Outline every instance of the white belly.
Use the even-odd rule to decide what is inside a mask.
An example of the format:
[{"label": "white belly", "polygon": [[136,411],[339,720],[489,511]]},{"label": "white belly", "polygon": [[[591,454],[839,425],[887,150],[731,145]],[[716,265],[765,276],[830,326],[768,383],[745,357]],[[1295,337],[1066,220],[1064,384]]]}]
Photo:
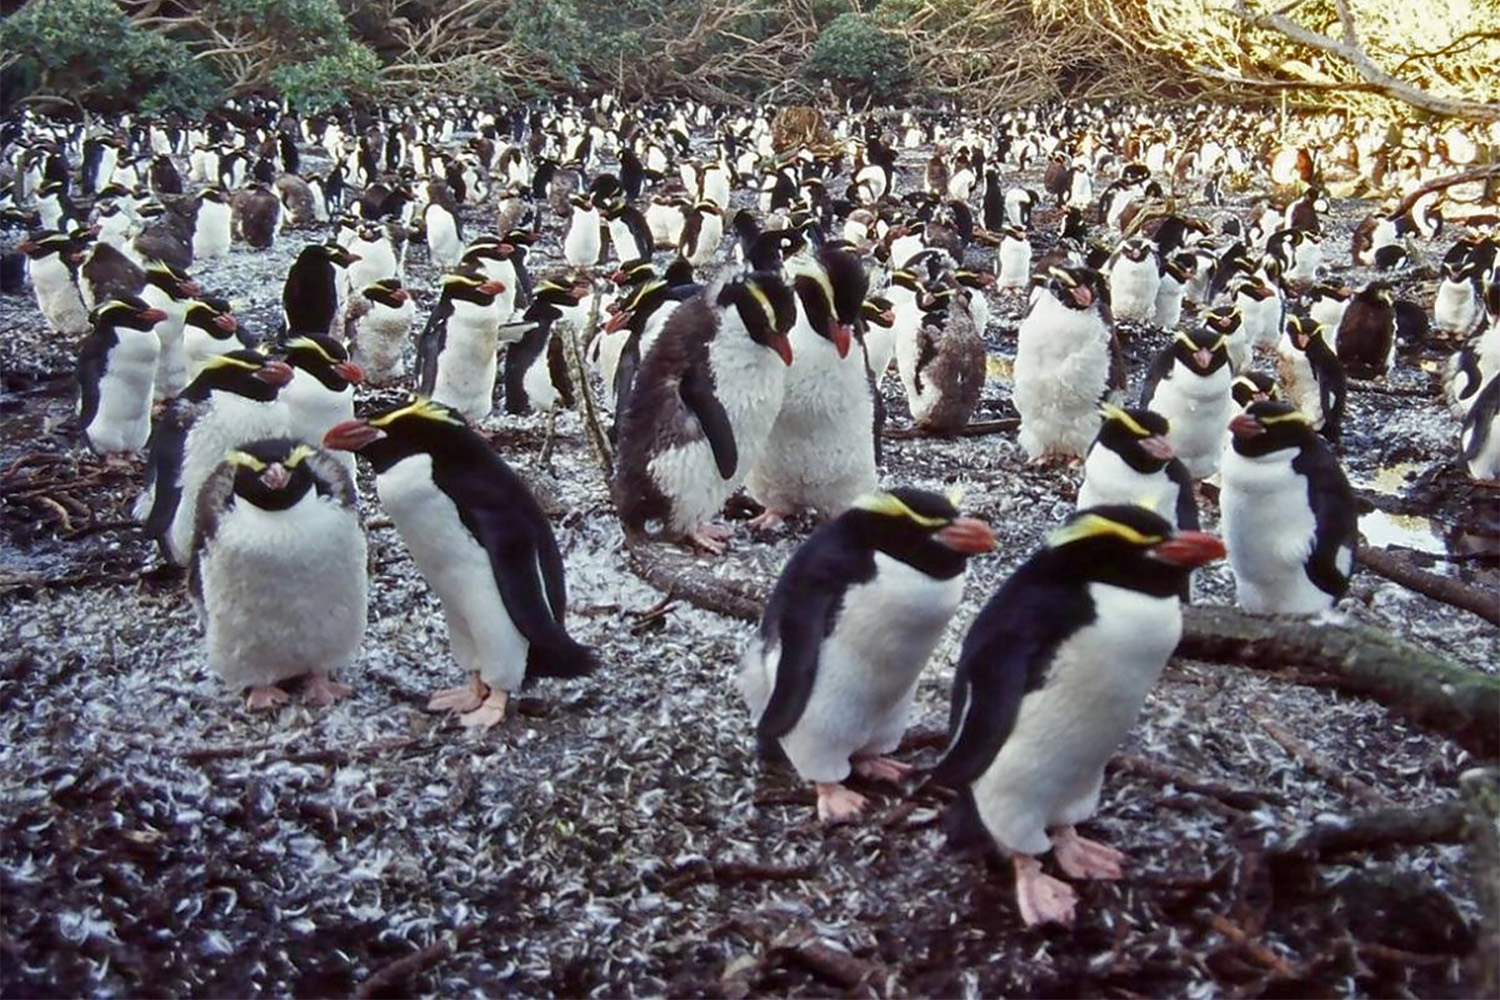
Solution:
[{"label": "white belly", "polygon": [[1290,468],[1295,451],[1289,450],[1257,458],[1247,458],[1227,448],[1222,468],[1221,517],[1228,557],[1235,576],[1238,603],[1249,611],[1273,613],[1315,613],[1333,606],[1333,597],[1313,585],[1305,568],[1315,540],[1316,522],[1309,503],[1307,480]]},{"label": "white belly", "polygon": [[1174,377],[1162,380],[1151,403],[1151,409],[1166,417],[1171,425],[1167,439],[1194,479],[1204,479],[1216,473],[1228,437],[1227,426],[1233,412],[1231,389],[1232,375],[1228,366],[1223,366],[1207,378],[1189,376],[1176,369]]},{"label": "white belly", "polygon": [[184,456],[181,475],[181,498],[169,529],[168,546],[174,562],[186,566],[193,548],[197,498],[201,487],[229,450],[258,439],[286,436],[289,429],[289,416],[285,404],[279,401],[264,403],[249,400],[226,393],[217,393],[214,408],[195,421],[184,442]]},{"label": "white belly", "polygon": [[154,379],[160,345],[153,331],[122,330],[118,332],[122,340],[110,353],[108,365],[100,379],[98,411],[87,429],[91,445],[98,453],[136,452],[144,447],[149,436]]},{"label": "white belly", "polygon": [[1106,504],[1134,504],[1145,506],[1178,527],[1176,512],[1178,485],[1170,479],[1165,470],[1149,474],[1143,474],[1130,467],[1110,448],[1096,445],[1088,454],[1084,468],[1084,480],[1078,494],[1076,505],[1078,509]]}]

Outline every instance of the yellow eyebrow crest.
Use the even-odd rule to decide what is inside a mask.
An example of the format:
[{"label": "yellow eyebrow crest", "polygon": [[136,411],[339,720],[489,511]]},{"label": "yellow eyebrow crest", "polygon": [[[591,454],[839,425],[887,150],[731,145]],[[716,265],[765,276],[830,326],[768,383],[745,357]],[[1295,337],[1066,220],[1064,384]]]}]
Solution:
[{"label": "yellow eyebrow crest", "polygon": [[924,528],[939,528],[951,523],[949,518],[928,516],[917,513],[904,502],[893,494],[887,493],[872,493],[864,496],[855,501],[853,507],[886,516],[905,518]]},{"label": "yellow eyebrow crest", "polygon": [[243,467],[259,473],[267,468],[266,463],[250,453],[235,448],[226,452],[224,460],[233,465]]},{"label": "yellow eyebrow crest", "polygon": [[1106,403],[1100,407],[1100,412],[1104,419],[1117,421],[1124,425],[1133,435],[1144,438],[1152,436],[1152,432],[1146,429],[1125,410],[1115,405]]},{"label": "yellow eyebrow crest", "polygon": [[383,428],[406,416],[415,416],[440,422],[461,426],[463,422],[461,418],[457,418],[448,408],[425,397],[417,396],[405,405],[380,416],[370,418],[367,422],[370,426]]},{"label": "yellow eyebrow crest", "polygon": [[1090,538],[1115,536],[1131,544],[1144,547],[1156,544],[1164,540],[1164,536],[1144,534],[1136,529],[1098,514],[1086,514],[1050,534],[1047,543],[1049,548],[1055,548]]}]

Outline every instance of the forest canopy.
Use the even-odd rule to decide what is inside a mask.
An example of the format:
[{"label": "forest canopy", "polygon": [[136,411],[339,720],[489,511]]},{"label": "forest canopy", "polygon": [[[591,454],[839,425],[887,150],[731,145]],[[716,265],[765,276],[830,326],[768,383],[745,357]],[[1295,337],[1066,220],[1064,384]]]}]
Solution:
[{"label": "forest canopy", "polygon": [[1500,12],[1491,0],[1275,0],[630,0],[602,5],[568,0],[32,0],[0,22],[0,66],[5,102],[76,101],[92,107],[198,112],[229,97],[255,93],[283,97],[306,111],[351,101],[448,94],[511,98],[612,88],[629,97],[690,97],[721,102],[808,98],[828,90],[854,102],[956,103],[977,110],[1062,98],[1287,100],[1301,107],[1331,107],[1387,117],[1420,114],[1480,121],[1500,121]]}]

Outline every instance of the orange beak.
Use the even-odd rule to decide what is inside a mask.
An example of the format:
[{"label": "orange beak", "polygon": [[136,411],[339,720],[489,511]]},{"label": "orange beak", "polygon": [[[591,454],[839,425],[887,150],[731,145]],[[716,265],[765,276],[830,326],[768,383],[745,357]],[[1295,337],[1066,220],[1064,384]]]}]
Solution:
[{"label": "orange beak", "polygon": [[1216,535],[1205,532],[1188,531],[1178,533],[1150,549],[1151,557],[1172,565],[1189,568],[1199,566],[1224,557],[1227,552],[1223,543]]},{"label": "orange beak", "polygon": [[935,536],[939,543],[957,552],[968,554],[977,554],[993,551],[996,546],[996,539],[992,530],[987,524],[975,518],[961,517],[938,531]]}]

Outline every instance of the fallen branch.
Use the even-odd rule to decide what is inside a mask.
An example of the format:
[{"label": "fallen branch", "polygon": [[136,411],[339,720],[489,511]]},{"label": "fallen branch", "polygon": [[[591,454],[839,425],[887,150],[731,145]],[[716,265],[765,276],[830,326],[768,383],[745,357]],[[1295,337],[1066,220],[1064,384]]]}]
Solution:
[{"label": "fallen branch", "polygon": [[1125,773],[1177,788],[1182,791],[1208,796],[1236,809],[1245,810],[1255,809],[1265,804],[1285,804],[1285,799],[1276,794],[1249,787],[1217,781],[1180,767],[1129,753],[1118,753],[1108,761],[1107,771]]},{"label": "fallen branch", "polygon": [[1255,720],[1267,734],[1291,756],[1302,763],[1308,771],[1367,804],[1379,807],[1389,807],[1394,804],[1387,797],[1365,782],[1355,777],[1344,769],[1331,764],[1320,757],[1302,740],[1269,718],[1254,716]]},{"label": "fallen branch", "polygon": [[1482,758],[1500,757],[1500,678],[1459,666],[1442,657],[1366,626],[1286,616],[1261,616],[1222,606],[1191,606],[1184,609],[1184,633],[1175,655],[1273,672],[1296,666],[1336,677],[1342,690],[1374,699],[1417,724],[1444,733]]},{"label": "fallen branch", "polygon": [[1381,548],[1360,545],[1356,554],[1357,561],[1379,575],[1442,603],[1473,613],[1496,625],[1500,625],[1500,598],[1493,593],[1471,586],[1453,578],[1430,572]]},{"label": "fallen branch", "polygon": [[371,974],[360,986],[354,995],[361,1000],[387,995],[398,995],[411,992],[402,989],[415,976],[435,966],[458,952],[477,936],[481,925],[472,921],[461,925],[452,932],[430,945],[382,967]]},{"label": "fallen branch", "polygon": [[765,602],[766,591],[759,581],[714,575],[711,567],[705,565],[700,558],[675,545],[627,535],[626,552],[631,568],[650,585],[701,608],[730,617],[753,622],[758,621]]},{"label": "fallen branch", "polygon": [[1259,941],[1253,938],[1223,915],[1213,913],[1209,918],[1210,927],[1236,946],[1246,955],[1259,964],[1269,969],[1276,978],[1292,980],[1300,978],[1300,974],[1283,958]]},{"label": "fallen branch", "polygon": [[821,938],[813,928],[804,921],[794,919],[788,926],[778,929],[771,915],[761,912],[734,918],[731,925],[750,940],[763,944],[772,952],[784,954],[822,979],[849,991],[872,985],[884,994],[888,992],[889,971],[882,965],[859,958]]},{"label": "fallen branch", "polygon": [[1391,214],[1393,218],[1406,213],[1424,196],[1435,191],[1444,190],[1453,186],[1500,177],[1500,164],[1488,164],[1451,174],[1440,176],[1417,187],[1406,195]]}]

